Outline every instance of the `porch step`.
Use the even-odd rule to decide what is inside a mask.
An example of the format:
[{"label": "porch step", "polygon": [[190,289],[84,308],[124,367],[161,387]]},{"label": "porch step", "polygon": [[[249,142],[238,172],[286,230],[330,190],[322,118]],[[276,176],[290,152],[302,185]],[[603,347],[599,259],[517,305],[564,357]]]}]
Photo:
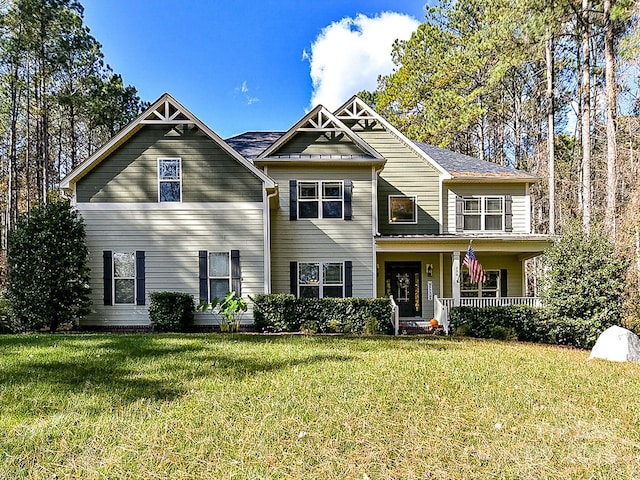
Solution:
[{"label": "porch step", "polygon": [[436,327],[427,324],[414,322],[400,322],[399,327],[399,333],[402,335],[444,335],[444,329],[440,324]]}]

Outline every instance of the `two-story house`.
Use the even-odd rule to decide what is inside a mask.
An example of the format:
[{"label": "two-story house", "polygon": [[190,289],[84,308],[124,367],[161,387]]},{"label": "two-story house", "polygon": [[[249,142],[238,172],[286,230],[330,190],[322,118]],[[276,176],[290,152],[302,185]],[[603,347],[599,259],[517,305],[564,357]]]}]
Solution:
[{"label": "two-story house", "polygon": [[[233,289],[245,296],[273,292],[315,297],[360,297],[393,296],[402,321],[418,323],[443,315],[442,308],[471,299],[500,299],[501,303],[525,301],[524,260],[540,253],[548,244],[548,236],[530,234],[530,185],[538,180],[526,173],[409,140],[355,96],[334,113],[318,105],[287,132],[249,132],[224,141],[167,93],[63,180],[62,187],[86,220],[95,312],[84,323],[84,327],[148,327],[148,296],[151,291],[166,290],[189,292],[197,299],[211,299]],[[486,283],[471,283],[461,262],[470,241],[487,274]],[[199,323],[211,322],[210,317],[200,317]]]}]

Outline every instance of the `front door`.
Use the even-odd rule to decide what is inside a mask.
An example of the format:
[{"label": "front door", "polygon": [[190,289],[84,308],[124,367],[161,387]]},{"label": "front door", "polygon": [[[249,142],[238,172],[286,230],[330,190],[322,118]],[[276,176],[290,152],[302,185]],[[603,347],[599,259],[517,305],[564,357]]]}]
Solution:
[{"label": "front door", "polygon": [[421,262],[385,262],[385,292],[387,296],[392,295],[399,308],[399,313],[400,317],[420,317],[422,313],[421,302]]}]

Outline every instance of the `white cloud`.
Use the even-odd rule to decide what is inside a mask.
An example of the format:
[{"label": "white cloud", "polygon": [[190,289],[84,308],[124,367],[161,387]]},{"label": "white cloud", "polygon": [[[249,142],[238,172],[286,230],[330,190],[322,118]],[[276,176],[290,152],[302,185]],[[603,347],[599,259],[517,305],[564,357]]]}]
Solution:
[{"label": "white cloud", "polygon": [[260,99],[251,95],[248,86],[247,82],[245,79],[240,87],[235,88],[235,94],[240,93],[243,95],[245,102],[246,100],[247,105],[251,105],[260,101]]},{"label": "white cloud", "polygon": [[410,16],[393,12],[386,12],[371,18],[359,13],[355,19],[347,17],[324,28],[312,44],[310,54],[303,50],[303,59],[308,57],[310,61],[310,73],[313,85],[311,108],[320,103],[331,110],[336,109],[353,95],[362,90],[376,90],[378,76],[391,73],[394,67],[391,57],[392,46],[395,39],[408,40],[420,23]]}]

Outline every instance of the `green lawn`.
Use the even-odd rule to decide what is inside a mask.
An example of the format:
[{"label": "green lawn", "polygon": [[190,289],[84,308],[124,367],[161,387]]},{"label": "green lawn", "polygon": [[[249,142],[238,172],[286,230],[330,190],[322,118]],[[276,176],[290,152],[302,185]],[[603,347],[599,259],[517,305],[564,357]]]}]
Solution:
[{"label": "green lawn", "polygon": [[640,478],[640,365],[587,361],[588,352],[547,346],[464,339],[426,338],[224,335],[66,335],[0,336],[0,479],[28,478],[277,479],[330,479],[595,478],[599,479]]}]

